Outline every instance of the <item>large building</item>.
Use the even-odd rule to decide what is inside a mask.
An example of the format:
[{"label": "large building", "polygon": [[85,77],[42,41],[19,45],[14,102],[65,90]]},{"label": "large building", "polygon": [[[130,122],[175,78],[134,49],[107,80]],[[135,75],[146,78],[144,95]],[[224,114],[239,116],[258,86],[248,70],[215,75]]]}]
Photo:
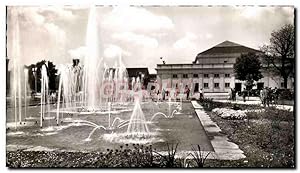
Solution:
[{"label": "large building", "polygon": [[[225,41],[209,49],[198,54],[195,59],[191,64],[157,64],[157,80],[160,85],[164,88],[172,88],[181,87],[178,85],[184,85],[183,88],[187,85],[190,87],[192,92],[197,92],[201,87],[205,93],[228,93],[230,90],[230,88],[234,88],[239,91],[244,90],[245,86],[243,81],[235,80],[234,72],[234,68],[233,68],[237,58],[241,56],[242,54],[246,54],[250,52],[262,55],[262,52],[233,42]],[[262,73],[264,77],[256,83],[258,85],[254,86],[259,89],[266,86],[271,87],[283,88],[283,79],[279,76],[272,73],[265,69],[265,65],[263,65]],[[288,79],[288,88],[290,88],[294,85],[292,79]]]}]

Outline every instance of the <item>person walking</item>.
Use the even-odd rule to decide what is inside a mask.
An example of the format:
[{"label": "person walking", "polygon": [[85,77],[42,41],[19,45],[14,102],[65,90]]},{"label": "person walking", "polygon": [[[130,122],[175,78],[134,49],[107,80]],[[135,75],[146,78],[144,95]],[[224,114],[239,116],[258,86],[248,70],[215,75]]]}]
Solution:
[{"label": "person walking", "polygon": [[162,91],[162,99],[165,100],[165,96],[166,92],[164,88]]},{"label": "person walking", "polygon": [[265,105],[269,106],[269,102],[268,89],[269,88],[265,87],[262,92],[262,102],[264,106],[265,107],[267,106]]},{"label": "person walking", "polygon": [[157,93],[157,100],[161,99],[159,97],[160,92],[158,88]]},{"label": "person walking", "polygon": [[261,91],[260,89],[260,98],[261,102],[264,106],[265,108],[265,93],[263,88]]},{"label": "person walking", "polygon": [[244,88],[243,94],[242,92],[243,97],[243,101],[246,102],[246,97],[247,93],[246,95],[247,92]]},{"label": "person walking", "polygon": [[204,96],[202,88],[199,90],[200,97],[199,101],[200,100],[201,103],[204,99]]},{"label": "person walking", "polygon": [[186,86],[186,99],[189,100],[190,89],[189,88],[187,84]]},{"label": "person walking", "polygon": [[235,88],[233,90],[233,101],[236,101],[237,96],[237,92]]}]

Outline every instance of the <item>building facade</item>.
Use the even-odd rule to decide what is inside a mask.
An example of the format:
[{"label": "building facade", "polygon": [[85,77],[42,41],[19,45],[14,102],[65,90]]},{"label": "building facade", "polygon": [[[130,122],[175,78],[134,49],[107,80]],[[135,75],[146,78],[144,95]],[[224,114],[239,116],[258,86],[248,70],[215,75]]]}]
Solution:
[{"label": "building facade", "polygon": [[[242,55],[251,52],[256,54],[260,56],[262,52],[239,44],[228,41],[225,41],[205,51],[200,53],[196,56],[195,61],[190,64],[157,64],[157,80],[162,88],[169,88],[184,87],[188,86],[192,92],[198,92],[201,87],[205,93],[228,93],[231,88],[235,88],[237,91],[241,91],[245,89],[245,82],[235,79],[234,72],[234,66],[236,59]],[[283,88],[283,79],[279,76],[272,73],[267,70],[264,64],[261,71],[264,77],[257,82],[255,88],[260,89],[264,87],[272,87]],[[290,88],[294,85],[292,79],[288,79],[288,88]]]}]

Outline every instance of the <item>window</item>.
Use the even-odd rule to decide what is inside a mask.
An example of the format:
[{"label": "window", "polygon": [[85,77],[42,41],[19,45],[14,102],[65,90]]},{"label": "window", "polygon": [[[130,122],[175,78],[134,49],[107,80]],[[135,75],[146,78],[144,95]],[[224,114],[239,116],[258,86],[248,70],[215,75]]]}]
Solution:
[{"label": "window", "polygon": [[188,78],[188,74],[183,74],[183,78]]},{"label": "window", "polygon": [[230,77],[230,74],[225,74],[225,77]]},{"label": "window", "polygon": [[224,61],[224,63],[227,63],[227,61]]},{"label": "window", "polygon": [[214,74],[215,79],[216,78],[219,78],[219,74]]},{"label": "window", "polygon": [[229,88],[230,87],[230,83],[225,83],[225,88]]},{"label": "window", "polygon": [[219,88],[219,83],[214,83],[214,87],[217,88]]},{"label": "window", "polygon": [[208,83],[204,83],[204,88],[208,88],[208,86],[209,88]]},{"label": "window", "polygon": [[195,78],[198,78],[198,74],[193,74],[194,79]]},{"label": "window", "polygon": [[209,76],[209,74],[204,74],[204,78],[208,78]]},{"label": "window", "polygon": [[177,78],[177,74],[173,74],[173,78]]}]

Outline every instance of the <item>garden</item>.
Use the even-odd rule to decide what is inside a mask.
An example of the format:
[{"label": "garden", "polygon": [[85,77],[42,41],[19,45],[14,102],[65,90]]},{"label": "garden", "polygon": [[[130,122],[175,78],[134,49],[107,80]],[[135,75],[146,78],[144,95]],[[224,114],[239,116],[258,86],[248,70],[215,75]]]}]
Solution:
[{"label": "garden", "polygon": [[[295,116],[294,112],[287,110],[280,110],[273,107],[269,107],[263,108],[259,105],[243,105],[228,103],[219,103],[209,99],[204,99],[206,100],[200,103],[211,118],[221,128],[222,132],[226,134],[231,141],[237,144],[247,157],[247,158],[235,161],[231,161],[209,160],[208,164],[212,164],[216,167],[280,167],[291,168],[295,167],[295,147],[294,149],[295,141]],[[218,110],[215,110],[219,108],[223,108],[236,112],[225,117],[222,117]],[[237,115],[243,114],[245,116],[235,116]]]}]

